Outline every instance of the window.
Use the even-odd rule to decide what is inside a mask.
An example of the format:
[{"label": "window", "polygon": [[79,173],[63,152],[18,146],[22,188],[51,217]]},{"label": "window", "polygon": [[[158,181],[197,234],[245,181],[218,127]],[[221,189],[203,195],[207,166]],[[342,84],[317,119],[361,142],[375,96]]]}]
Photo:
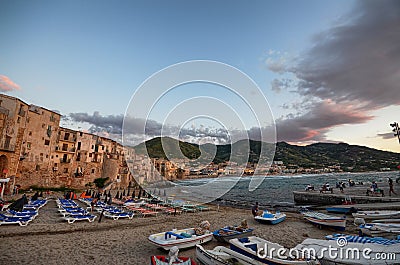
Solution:
[{"label": "window", "polygon": [[48,124],[47,133],[48,137],[51,137],[52,127],[49,125]]},{"label": "window", "polygon": [[89,157],[92,157],[92,153],[89,153]]},{"label": "window", "polygon": [[32,136],[32,131],[30,131],[29,134],[29,136]]},{"label": "window", "polygon": [[17,123],[20,123],[20,117],[17,118]]},{"label": "window", "polygon": [[70,133],[69,135],[69,133],[65,133],[64,138],[64,140],[69,140]]},{"label": "window", "polygon": [[91,173],[95,173],[95,169],[93,169],[92,168]]},{"label": "window", "polygon": [[40,165],[36,165],[36,171],[39,171],[40,169]]},{"label": "window", "polygon": [[94,149],[94,145],[93,146],[92,144],[91,149]]},{"label": "window", "polygon": [[31,143],[29,141],[27,144],[27,149],[29,149],[30,151],[31,147]]},{"label": "window", "polygon": [[46,155],[46,158],[49,158],[49,155]]},{"label": "window", "polygon": [[102,150],[104,150],[104,146],[102,146]]},{"label": "window", "polygon": [[67,151],[68,149],[68,144],[63,144],[62,149],[62,151]]},{"label": "window", "polygon": [[64,168],[63,171],[63,173],[68,173],[68,168]]},{"label": "window", "polygon": [[50,140],[46,140],[45,139],[44,144],[48,146],[50,144]]},{"label": "window", "polygon": [[79,133],[81,137],[83,134],[82,132]]},{"label": "window", "polygon": [[45,124],[43,122],[42,127],[43,128],[45,128]]}]

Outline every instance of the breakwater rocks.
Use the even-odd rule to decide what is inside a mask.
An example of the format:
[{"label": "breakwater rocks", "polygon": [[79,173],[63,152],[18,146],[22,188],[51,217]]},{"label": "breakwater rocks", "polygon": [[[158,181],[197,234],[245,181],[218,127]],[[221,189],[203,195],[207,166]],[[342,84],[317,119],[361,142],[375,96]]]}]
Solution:
[{"label": "breakwater rocks", "polygon": [[339,205],[343,203],[346,199],[351,198],[352,202],[359,204],[378,203],[383,203],[400,202],[400,198],[392,197],[383,197],[369,196],[355,195],[335,194],[314,192],[294,191],[293,194],[295,203],[299,205]]}]

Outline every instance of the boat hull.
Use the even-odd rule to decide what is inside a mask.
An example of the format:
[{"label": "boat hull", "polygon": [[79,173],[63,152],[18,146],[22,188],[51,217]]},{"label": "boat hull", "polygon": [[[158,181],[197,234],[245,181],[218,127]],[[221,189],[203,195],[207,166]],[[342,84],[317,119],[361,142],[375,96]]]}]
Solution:
[{"label": "boat hull", "polygon": [[357,210],[353,207],[330,207],[326,208],[327,212],[334,213],[346,214],[355,213]]},{"label": "boat hull", "polygon": [[262,263],[236,252],[221,246],[215,248],[212,251],[206,250],[201,246],[199,244],[196,248],[196,255],[197,259],[201,264],[210,265],[228,265],[237,264],[233,261],[239,262],[238,264],[245,265],[262,265]]},{"label": "boat hull", "polygon": [[273,249],[277,250],[283,248],[283,247],[277,244],[273,243],[267,241],[253,236],[248,238],[250,243],[247,246],[243,243],[238,240],[239,239],[234,239],[230,240],[230,250],[237,252],[263,264],[278,265],[302,265],[319,264],[319,262],[315,260],[311,261],[302,260],[298,260],[280,259],[276,257],[272,257],[268,256],[264,257],[260,257],[257,255],[258,249],[254,249],[253,247],[249,247],[249,245],[253,245],[259,245],[260,243],[265,246],[270,250]]},{"label": "boat hull", "polygon": [[355,213],[352,214],[354,218],[373,219],[385,219],[396,218],[400,217],[400,211],[364,211]]},{"label": "boat hull", "polygon": [[168,250],[175,246],[176,246],[180,249],[190,248],[195,246],[199,244],[205,243],[211,241],[213,237],[213,233],[207,233],[203,235],[198,236],[194,235],[188,238],[181,238],[175,237],[182,233],[193,233],[193,228],[188,228],[190,229],[185,229],[172,232],[166,232],[153,235],[149,236],[148,240],[153,244],[163,249]]},{"label": "boat hull", "polygon": [[266,218],[258,217],[260,218],[255,217],[255,220],[260,223],[262,224],[266,224],[273,225],[283,222],[286,218],[286,215],[276,219]]},{"label": "boat hull", "polygon": [[346,226],[346,220],[344,219],[333,220],[325,219],[320,219],[312,217],[306,216],[304,218],[313,224],[320,228],[329,228],[341,231],[344,231]]},{"label": "boat hull", "polygon": [[221,242],[225,242],[228,243],[230,239],[247,237],[252,235],[254,229],[248,229],[245,231],[244,232],[234,231],[232,232],[236,232],[235,234],[227,235],[220,234],[219,231],[224,229],[220,229],[213,232],[214,237],[217,241]]}]

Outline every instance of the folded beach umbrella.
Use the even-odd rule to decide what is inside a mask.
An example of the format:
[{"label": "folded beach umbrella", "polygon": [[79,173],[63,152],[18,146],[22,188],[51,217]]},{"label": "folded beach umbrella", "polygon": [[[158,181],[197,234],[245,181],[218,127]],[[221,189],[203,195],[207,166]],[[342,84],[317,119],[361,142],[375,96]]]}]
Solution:
[{"label": "folded beach umbrella", "polygon": [[130,185],[128,185],[128,190],[127,193],[129,197],[130,191]]},{"label": "folded beach umbrella", "polygon": [[126,193],[124,188],[122,196],[126,196]]},{"label": "folded beach umbrella", "polygon": [[123,196],[123,194],[121,192],[119,199],[122,200]]},{"label": "folded beach umbrella", "polygon": [[115,198],[118,199],[119,197],[119,190],[118,190],[116,195]]},{"label": "folded beach umbrella", "polygon": [[107,194],[104,198],[104,203],[107,203],[108,199],[108,198]]},{"label": "folded beach umbrella", "polygon": [[139,188],[138,196],[137,196],[139,200],[141,197],[141,193],[142,193],[140,189]]},{"label": "folded beach umbrella", "polygon": [[85,194],[88,196],[92,196],[92,194],[91,190],[87,190],[89,191]]},{"label": "folded beach umbrella", "polygon": [[164,191],[164,196],[166,197],[167,196],[166,191],[165,189]]},{"label": "folded beach umbrella", "polygon": [[112,203],[112,197],[110,195],[108,202],[109,205],[113,204]]},{"label": "folded beach umbrella", "polygon": [[161,190],[159,190],[158,195],[161,196]]},{"label": "folded beach umbrella", "polygon": [[108,195],[108,197],[111,197],[111,190],[109,190]]}]

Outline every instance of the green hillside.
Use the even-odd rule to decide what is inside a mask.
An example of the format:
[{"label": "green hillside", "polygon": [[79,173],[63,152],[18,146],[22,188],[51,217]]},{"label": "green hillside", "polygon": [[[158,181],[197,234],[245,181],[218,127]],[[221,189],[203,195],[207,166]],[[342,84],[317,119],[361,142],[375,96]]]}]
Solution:
[{"label": "green hillside", "polygon": [[[362,146],[352,145],[344,143],[317,143],[306,146],[297,146],[282,142],[277,143],[275,153],[273,152],[274,146],[265,142],[263,146],[260,141],[246,140],[242,140],[230,145],[218,145],[213,162],[220,163],[228,161],[241,162],[248,161],[254,164],[258,162],[262,145],[265,154],[270,155],[269,160],[272,160],[272,154],[275,161],[281,161],[286,165],[296,166],[308,168],[321,168],[329,166],[339,166],[343,169],[350,171],[370,171],[379,170],[383,168],[395,169],[400,163],[400,154],[396,153],[378,150]],[[163,141],[165,149],[171,158],[182,158],[177,155],[180,148],[184,156],[191,159],[195,159],[201,156],[201,149],[204,155],[213,156],[215,149],[211,144],[207,144],[200,146],[191,143],[183,142],[171,138],[165,137]],[[145,142],[135,147],[136,152],[144,154],[146,145],[148,153],[151,158],[167,158],[163,150],[160,137]],[[248,144],[250,148],[250,154],[247,154]],[[231,158],[232,149],[235,155]]]}]

